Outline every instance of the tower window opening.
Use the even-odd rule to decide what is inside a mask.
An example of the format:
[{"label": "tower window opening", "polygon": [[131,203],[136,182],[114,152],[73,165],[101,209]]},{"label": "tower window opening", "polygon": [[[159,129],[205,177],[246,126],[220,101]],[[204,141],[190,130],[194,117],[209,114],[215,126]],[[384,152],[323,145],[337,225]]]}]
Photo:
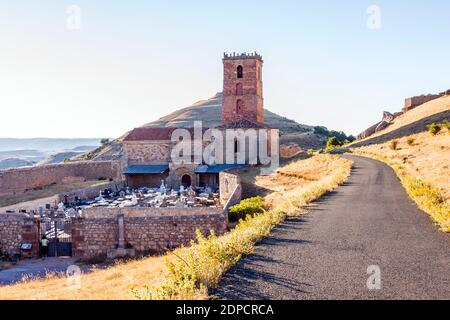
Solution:
[{"label": "tower window opening", "polygon": [[237,69],[237,78],[243,78],[243,68],[242,66],[238,66]]}]

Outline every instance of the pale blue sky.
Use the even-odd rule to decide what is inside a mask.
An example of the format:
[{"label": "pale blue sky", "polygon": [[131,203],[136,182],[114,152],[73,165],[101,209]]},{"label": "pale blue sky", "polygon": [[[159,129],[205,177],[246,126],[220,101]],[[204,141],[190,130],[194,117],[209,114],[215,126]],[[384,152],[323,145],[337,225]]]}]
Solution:
[{"label": "pale blue sky", "polygon": [[[301,1],[297,0],[263,1],[203,1],[122,1],[0,0],[0,102],[1,114],[0,137],[116,137],[133,128],[163,116],[172,111],[213,95],[222,88],[222,55],[224,51],[258,51],[264,58],[264,84],[265,106],[272,111],[305,124],[326,126],[330,128],[356,134],[380,119],[382,110],[399,111],[407,96],[450,90],[450,18],[450,1]],[[74,4],[81,8],[81,30],[66,29],[67,6]],[[381,30],[367,29],[367,8],[374,3],[381,8]]]}]

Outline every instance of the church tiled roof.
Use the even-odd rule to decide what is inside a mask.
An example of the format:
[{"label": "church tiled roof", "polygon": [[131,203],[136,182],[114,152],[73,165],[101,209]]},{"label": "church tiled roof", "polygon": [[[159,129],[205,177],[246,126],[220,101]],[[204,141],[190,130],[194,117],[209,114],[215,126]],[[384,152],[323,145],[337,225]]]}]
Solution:
[{"label": "church tiled roof", "polygon": [[[140,128],[136,128],[130,132],[124,137],[123,141],[170,141],[173,133],[177,129],[184,129],[189,131],[192,137],[194,137],[194,128],[176,128],[172,127],[158,128],[150,128],[142,127]],[[203,128],[201,133],[203,133],[208,129]]]}]

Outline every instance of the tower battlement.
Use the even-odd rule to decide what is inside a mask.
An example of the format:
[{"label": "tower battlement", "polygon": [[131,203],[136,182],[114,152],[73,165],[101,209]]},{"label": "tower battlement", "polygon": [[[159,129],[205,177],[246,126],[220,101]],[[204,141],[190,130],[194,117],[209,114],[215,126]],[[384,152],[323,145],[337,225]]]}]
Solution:
[{"label": "tower battlement", "polygon": [[252,53],[245,53],[247,52],[241,53],[232,52],[234,53],[228,53],[224,52],[224,56],[223,59],[226,60],[240,60],[253,59],[257,59],[262,61],[262,57],[263,56],[259,55],[256,51]]}]

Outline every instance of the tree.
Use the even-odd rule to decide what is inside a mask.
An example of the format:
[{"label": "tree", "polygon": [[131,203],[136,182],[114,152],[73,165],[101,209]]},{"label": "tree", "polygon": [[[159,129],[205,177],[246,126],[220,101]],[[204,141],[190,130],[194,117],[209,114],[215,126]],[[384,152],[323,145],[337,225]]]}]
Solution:
[{"label": "tree", "polygon": [[328,139],[326,146],[326,151],[328,152],[338,147],[342,146],[342,144],[337,137],[333,136]]}]

